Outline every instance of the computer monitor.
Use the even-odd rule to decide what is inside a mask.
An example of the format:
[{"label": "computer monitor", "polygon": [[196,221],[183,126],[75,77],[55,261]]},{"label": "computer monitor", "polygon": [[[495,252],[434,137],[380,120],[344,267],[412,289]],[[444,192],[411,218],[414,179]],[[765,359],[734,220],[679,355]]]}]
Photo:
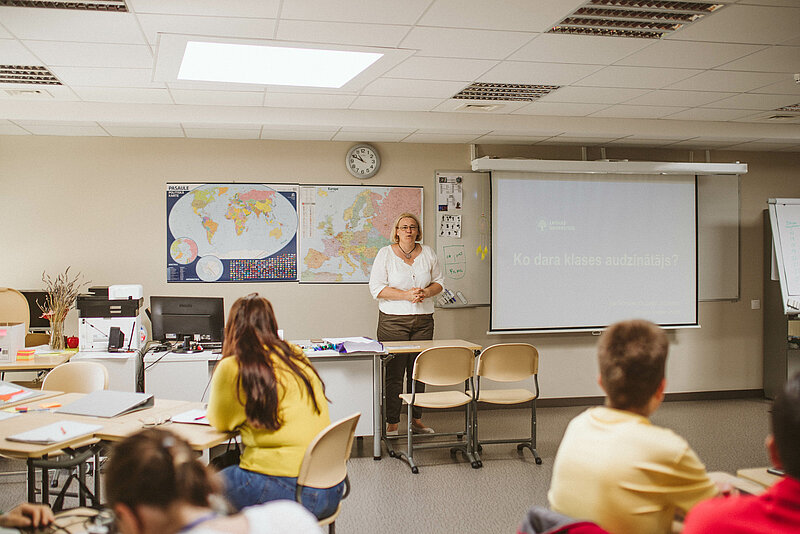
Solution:
[{"label": "computer monitor", "polygon": [[224,321],[224,307],[223,298],[217,297],[150,296],[150,305],[153,340],[160,341],[182,341],[186,335],[201,342],[219,342],[223,341]]},{"label": "computer monitor", "polygon": [[28,302],[30,322],[29,327],[29,331],[34,332],[43,332],[49,330],[50,324],[49,320],[42,317],[43,313],[39,306],[39,302],[44,307],[46,303],[47,292],[43,290],[20,290]]}]

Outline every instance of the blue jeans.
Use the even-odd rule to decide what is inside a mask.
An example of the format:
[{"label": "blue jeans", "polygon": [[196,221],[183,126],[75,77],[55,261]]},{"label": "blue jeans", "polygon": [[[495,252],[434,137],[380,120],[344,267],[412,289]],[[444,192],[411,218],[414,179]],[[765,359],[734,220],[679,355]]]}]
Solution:
[{"label": "blue jeans", "polygon": [[[276,500],[295,500],[296,486],[297,477],[283,477],[267,475],[243,469],[237,465],[233,465],[226,468],[220,472],[224,482],[226,496],[233,507],[238,511],[245,507]],[[304,487],[301,494],[303,506],[313,513],[319,519],[327,517],[335,511],[344,493],[344,482],[331,488],[323,489]]]}]

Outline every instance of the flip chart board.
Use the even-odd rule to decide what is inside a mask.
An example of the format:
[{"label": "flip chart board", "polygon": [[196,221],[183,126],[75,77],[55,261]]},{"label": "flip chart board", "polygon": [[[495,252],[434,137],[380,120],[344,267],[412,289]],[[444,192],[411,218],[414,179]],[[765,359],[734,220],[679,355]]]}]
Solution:
[{"label": "flip chart board", "polygon": [[769,199],[768,203],[773,239],[773,272],[777,271],[785,314],[800,314],[800,199]]}]

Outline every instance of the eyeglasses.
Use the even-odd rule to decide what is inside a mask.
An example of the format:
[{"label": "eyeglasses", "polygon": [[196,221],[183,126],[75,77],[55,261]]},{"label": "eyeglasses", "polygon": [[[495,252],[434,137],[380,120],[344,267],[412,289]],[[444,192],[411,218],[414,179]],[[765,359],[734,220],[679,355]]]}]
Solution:
[{"label": "eyeglasses", "polygon": [[413,225],[411,226],[406,225],[402,226],[399,226],[396,228],[402,231],[415,231],[419,228],[418,227]]}]

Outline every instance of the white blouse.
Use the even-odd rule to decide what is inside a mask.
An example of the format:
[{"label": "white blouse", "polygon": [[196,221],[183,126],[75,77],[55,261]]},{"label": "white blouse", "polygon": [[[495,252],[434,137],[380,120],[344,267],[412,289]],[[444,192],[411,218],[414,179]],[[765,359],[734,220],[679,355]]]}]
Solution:
[{"label": "white blouse", "polygon": [[425,288],[432,283],[437,283],[444,287],[443,276],[436,253],[429,246],[421,245],[421,252],[414,260],[413,265],[408,265],[393,252],[391,246],[382,247],[378,252],[373,263],[369,283],[369,288],[373,298],[378,299],[380,311],[387,314],[394,315],[430,314],[434,312],[434,301],[432,297],[426,298],[420,303],[412,303],[406,300],[393,300],[378,298],[378,295],[386,286],[401,290],[407,290],[413,287]]},{"label": "white blouse", "polygon": [[[246,534],[322,534],[322,530],[319,526],[316,518],[301,505],[293,501],[282,500],[268,502],[243,509],[242,513],[246,518],[250,528]],[[221,530],[206,527],[202,524],[187,532],[194,534],[223,534],[231,531],[227,529]]]}]

